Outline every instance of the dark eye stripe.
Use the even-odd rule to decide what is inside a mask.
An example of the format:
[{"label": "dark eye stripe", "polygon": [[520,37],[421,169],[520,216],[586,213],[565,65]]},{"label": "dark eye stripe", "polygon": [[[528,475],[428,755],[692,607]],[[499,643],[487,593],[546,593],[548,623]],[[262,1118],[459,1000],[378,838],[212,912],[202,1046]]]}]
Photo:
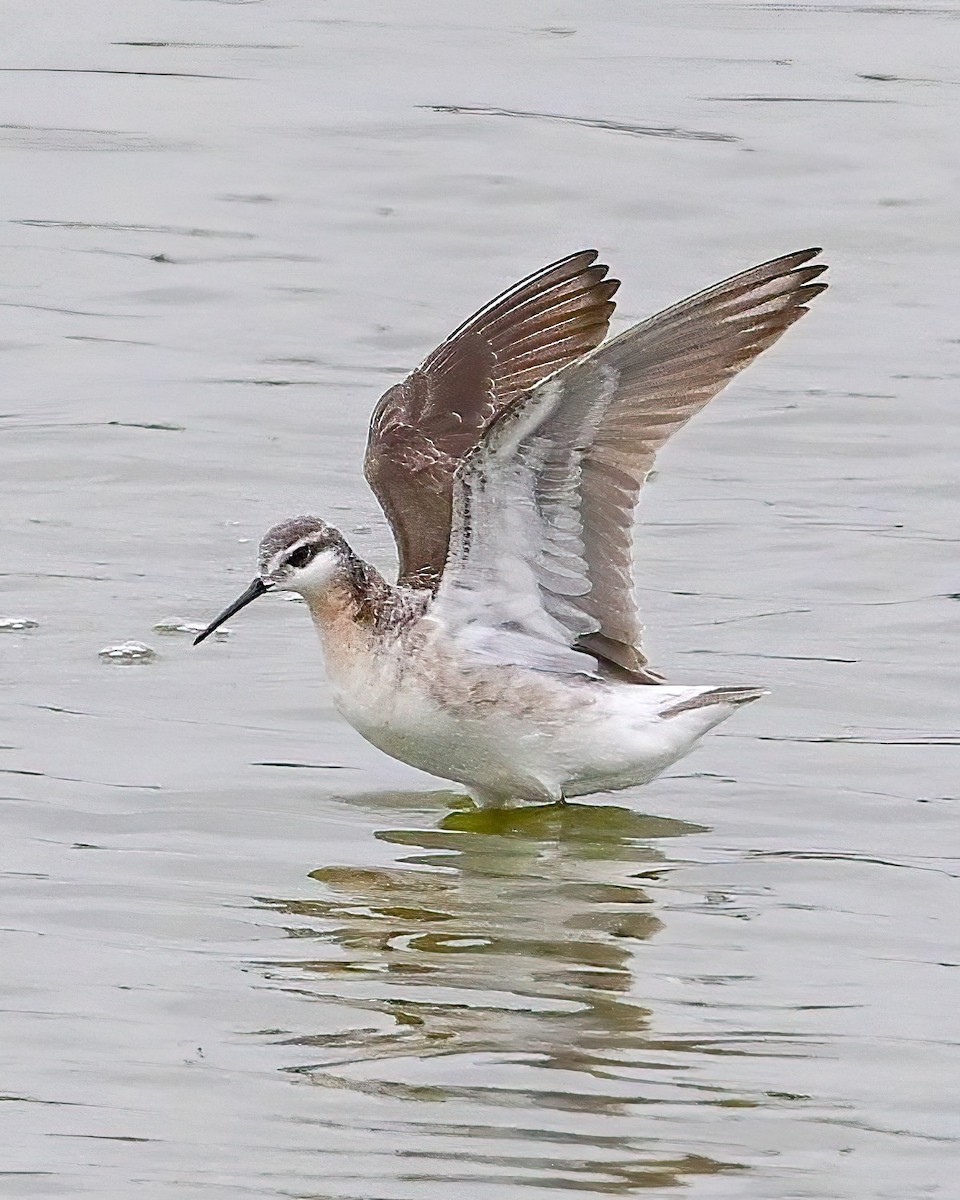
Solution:
[{"label": "dark eye stripe", "polygon": [[301,546],[291,553],[286,560],[287,565],[297,569],[305,567],[312,557],[312,548],[308,546]]}]

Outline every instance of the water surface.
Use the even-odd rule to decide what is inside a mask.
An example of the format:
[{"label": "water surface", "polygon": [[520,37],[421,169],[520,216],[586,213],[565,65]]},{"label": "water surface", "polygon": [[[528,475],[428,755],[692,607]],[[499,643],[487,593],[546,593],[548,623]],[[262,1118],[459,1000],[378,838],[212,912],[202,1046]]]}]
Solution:
[{"label": "water surface", "polygon": [[[683,2],[415,5],[77,1],[23,6],[7,20],[0,85],[3,261],[0,330],[3,539],[0,615],[36,624],[0,630],[0,795],[2,799],[3,1195],[424,1200],[633,1196],[683,1189],[695,1198],[869,1200],[954,1195],[958,1163],[957,512],[958,264],[953,159],[960,105],[955,9],[942,5]],[[813,243],[825,246],[833,283],[810,316],[672,444],[646,496],[636,552],[653,662],[679,681],[768,684],[773,695],[724,726],[666,778],[639,792],[544,812],[479,815],[441,784],[382,757],[335,718],[304,608],[271,597],[197,651],[176,627],[210,619],[251,577],[258,535],[285,514],[319,511],[386,569],[390,538],[359,472],[366,421],[375,400],[466,314],[516,277],[582,245],[596,245],[623,280],[617,328],[752,262]],[[157,652],[136,666],[100,660],[99,651],[132,638]]]}]

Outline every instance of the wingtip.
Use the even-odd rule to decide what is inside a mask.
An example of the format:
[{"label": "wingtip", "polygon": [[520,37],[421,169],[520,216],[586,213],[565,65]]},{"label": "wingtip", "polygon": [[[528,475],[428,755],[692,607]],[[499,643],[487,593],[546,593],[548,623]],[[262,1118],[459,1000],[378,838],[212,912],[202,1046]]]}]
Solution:
[{"label": "wingtip", "polygon": [[529,278],[565,267],[574,267],[578,270],[584,270],[592,266],[600,256],[597,249],[588,247],[576,250],[547,265],[539,271],[528,277]]},{"label": "wingtip", "polygon": [[[804,264],[809,263],[823,253],[822,247],[816,246],[797,251],[785,257],[785,261],[788,261],[791,270],[803,268],[808,272],[814,272],[819,275],[829,269],[829,264],[825,262],[818,262],[804,268]],[[811,274],[808,278],[814,278]]]}]

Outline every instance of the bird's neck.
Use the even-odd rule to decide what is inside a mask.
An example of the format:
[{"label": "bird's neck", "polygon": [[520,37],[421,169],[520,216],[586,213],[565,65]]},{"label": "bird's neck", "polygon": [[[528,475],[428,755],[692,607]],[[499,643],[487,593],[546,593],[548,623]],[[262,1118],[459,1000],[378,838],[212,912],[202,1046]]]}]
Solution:
[{"label": "bird's neck", "polygon": [[344,541],[338,552],[337,568],[321,589],[304,595],[312,616],[326,644],[334,638],[353,644],[358,637],[374,635],[394,590],[374,567],[362,560]]}]

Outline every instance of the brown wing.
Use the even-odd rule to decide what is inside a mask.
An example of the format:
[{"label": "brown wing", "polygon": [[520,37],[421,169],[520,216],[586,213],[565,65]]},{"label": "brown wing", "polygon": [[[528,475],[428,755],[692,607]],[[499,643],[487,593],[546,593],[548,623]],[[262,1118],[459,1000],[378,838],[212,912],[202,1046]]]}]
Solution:
[{"label": "brown wing", "polygon": [[807,311],[806,305],[828,285],[814,281],[827,268],[821,263],[806,265],[820,250],[809,248],[749,269],[669,308],[612,341],[580,368],[564,376],[571,388],[587,386],[588,372],[602,370],[606,387],[616,378],[614,400],[607,406],[582,465],[581,504],[584,543],[592,589],[582,608],[600,624],[597,632],[580,640],[582,647],[642,682],[660,682],[641,650],[642,627],[633,586],[633,523],[640,492],[660,447],[737,374]]},{"label": "brown wing", "polygon": [[449,540],[454,473],[465,455],[475,447],[491,420],[545,378],[599,345],[606,335],[619,281],[606,278],[608,267],[596,263],[597,251],[585,250],[549,265],[513,286],[465,322],[401,383],[384,393],[372,417],[363,470],[393,529],[399,556],[398,583],[436,589],[445,562]]},{"label": "brown wing", "polygon": [[450,553],[433,609],[468,653],[491,661],[518,663],[541,670],[593,674],[612,672],[642,684],[662,681],[649,667],[641,647],[642,627],[633,588],[632,531],[636,502],[660,446],[807,310],[807,304],[827,286],[816,280],[826,266],[809,261],[820,251],[811,249],[790,254],[743,272],[650,318],[539,385],[495,419],[456,474]]}]

